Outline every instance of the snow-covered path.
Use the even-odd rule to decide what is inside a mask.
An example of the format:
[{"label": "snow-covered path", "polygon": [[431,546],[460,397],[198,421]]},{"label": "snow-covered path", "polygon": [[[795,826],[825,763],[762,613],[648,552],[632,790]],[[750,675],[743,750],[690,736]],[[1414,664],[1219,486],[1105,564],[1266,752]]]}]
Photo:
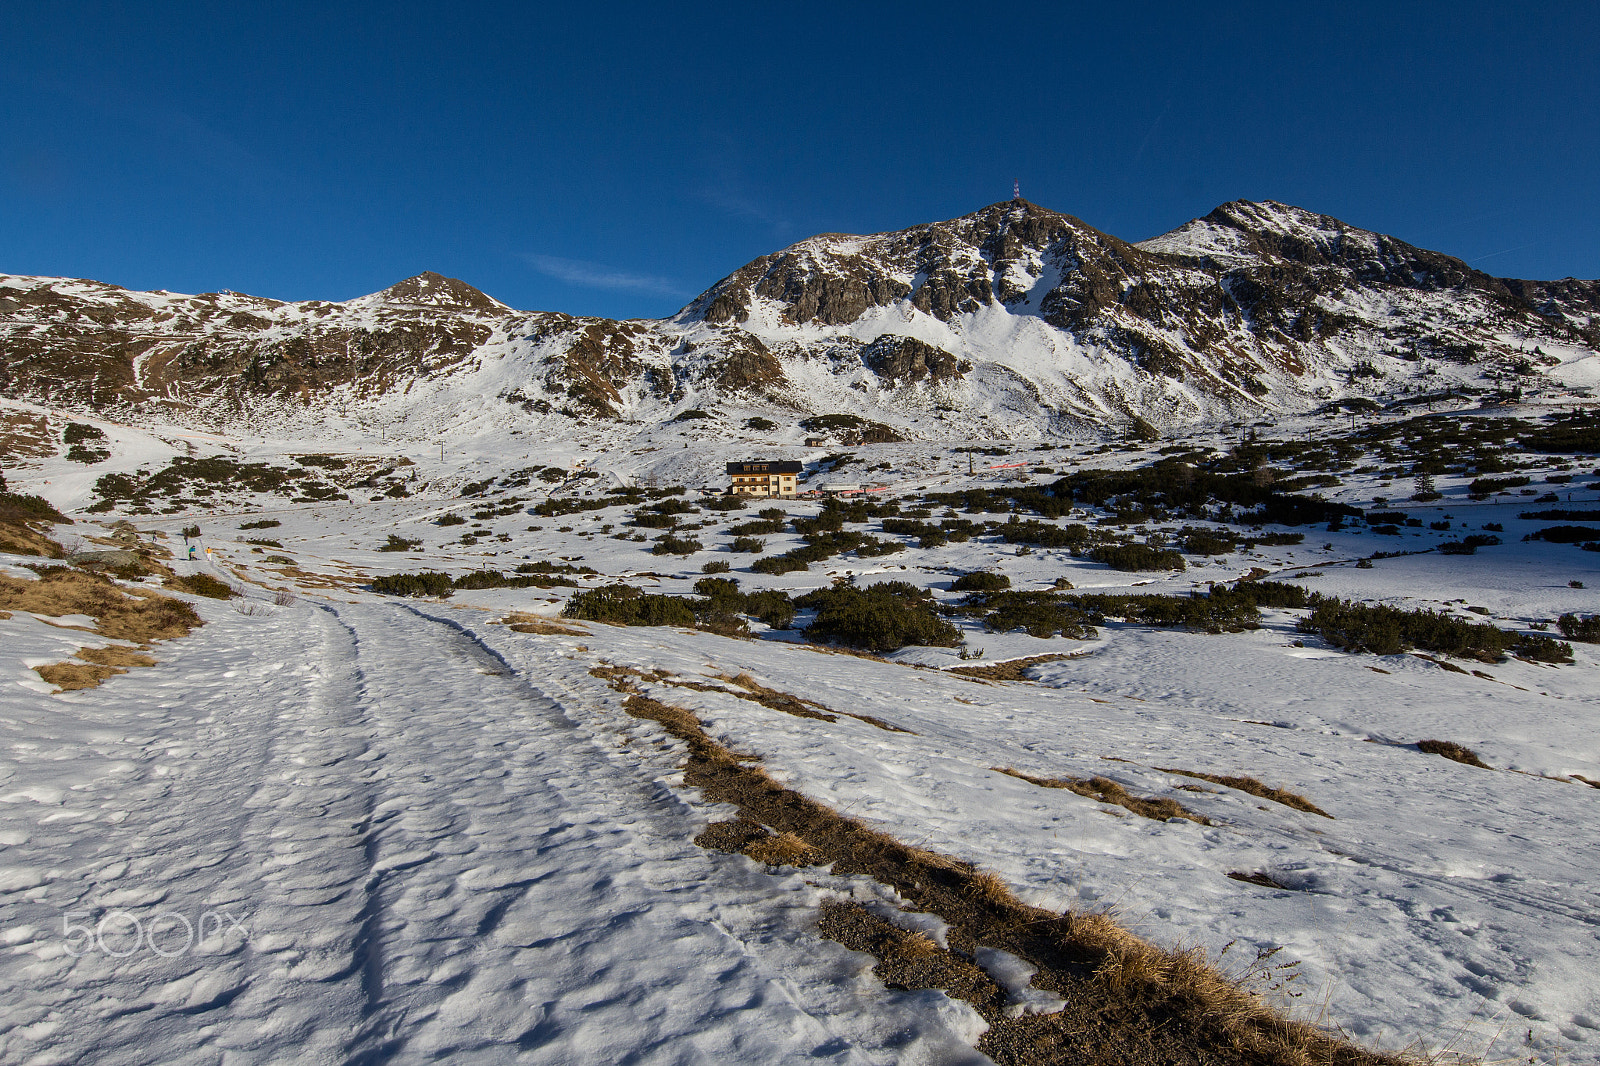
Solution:
[{"label": "snow-covered path", "polygon": [[[398,606],[302,604],[259,617],[224,617],[168,649],[172,660],[87,692],[4,705],[7,757],[0,807],[6,849],[0,875],[0,925],[11,948],[0,959],[0,985],[9,1007],[0,1061],[130,1063],[223,1062],[609,1062],[958,1061],[975,1057],[932,1010],[896,1018],[914,997],[867,996],[858,959],[804,931],[802,879],[764,876],[741,858],[710,855],[690,845],[694,816],[649,767],[628,764],[593,741],[564,710],[462,629]],[[65,928],[99,923],[98,942]],[[185,919],[204,936],[186,950]],[[136,945],[134,919],[152,937]]]}]

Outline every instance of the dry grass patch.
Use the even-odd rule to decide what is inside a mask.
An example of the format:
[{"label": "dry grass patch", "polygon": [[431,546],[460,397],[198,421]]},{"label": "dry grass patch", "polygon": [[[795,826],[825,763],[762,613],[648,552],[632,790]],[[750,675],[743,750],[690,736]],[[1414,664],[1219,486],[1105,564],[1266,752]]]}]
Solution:
[{"label": "dry grass patch", "polygon": [[1295,793],[1269,786],[1254,778],[1246,776],[1217,775],[1171,768],[1155,767],[1160,771],[1203,780],[1222,785],[1299,810],[1332,819],[1332,815],[1321,809],[1305,797]]},{"label": "dry grass patch", "polygon": [[35,671],[47,682],[56,686],[58,691],[69,691],[96,687],[107,678],[127,671],[115,668],[81,663],[63,662],[36,667]]},{"label": "dry grass patch", "polygon": [[560,635],[585,636],[590,633],[587,629],[535,614],[520,612],[515,612],[494,623],[507,625],[514,632],[542,635]]},{"label": "dry grass patch", "polygon": [[41,570],[39,580],[27,580],[0,575],[0,608],[25,611],[48,616],[82,614],[95,618],[97,631],[107,637],[137,643],[181,637],[203,622],[189,604],[142,589],[124,590],[104,577],[79,570],[57,567]]},{"label": "dry grass patch", "polygon": [[174,575],[163,580],[163,586],[173,590],[214,599],[227,599],[241,594],[230,586],[209,574],[199,573],[190,575]]},{"label": "dry grass patch", "polygon": [[128,672],[128,668],[154,666],[157,660],[133,649],[121,645],[101,648],[79,648],[74,657],[85,661],[80,663],[64,662],[37,667],[35,671],[47,682],[57,686],[59,692],[96,687],[110,677]]},{"label": "dry grass patch", "polygon": [[157,659],[128,647],[114,645],[101,648],[82,648],[74,655],[79,659],[102,666],[115,668],[148,667],[156,665]]},{"label": "dry grass patch", "polygon": [[979,679],[998,681],[1029,681],[1034,680],[1025,676],[1025,672],[1028,668],[1045,663],[1064,660],[1077,657],[1069,654],[1047,654],[1031,657],[1011,660],[980,666],[969,666],[949,667],[946,672]]},{"label": "dry grass patch", "polygon": [[873,716],[833,710],[818,702],[763,686],[747,673],[742,672],[732,678],[722,674],[721,679],[740,690],[732,693],[775,710],[801,717],[816,718],[832,722],[842,715],[890,732],[911,733],[912,731],[894,725]]},{"label": "dry grass patch", "polygon": [[[738,851],[760,842],[748,824],[779,836],[789,833],[817,850],[836,875],[865,874],[894,889],[914,907],[940,917],[949,925],[949,971],[938,974],[935,986],[968,1000],[990,1025],[977,1048],[1001,1065],[1086,1063],[1281,1066],[1399,1066],[1400,1060],[1349,1044],[1311,1025],[1286,1019],[1236,979],[1208,964],[1197,951],[1164,951],[1139,939],[1102,914],[1059,914],[1022,903],[997,876],[984,874],[970,863],[906,844],[785,787],[708,736],[693,713],[637,694],[633,681],[641,672],[609,668],[628,714],[657,723],[688,747],[683,779],[709,801],[735,805],[739,822],[705,839]],[[823,932],[845,943],[880,952],[883,979],[910,986],[935,979],[931,968],[909,969],[917,959],[942,959],[941,950],[860,911],[831,907],[824,912]],[[970,958],[979,944],[1011,952],[1039,969],[1032,984],[1057,993],[1067,1002],[1060,1012],[1010,1019],[993,983]]]},{"label": "dry grass patch", "polygon": [[1044,788],[1066,789],[1078,795],[1121,807],[1146,818],[1164,821],[1171,818],[1182,818],[1205,825],[1213,824],[1208,818],[1190,810],[1170,798],[1132,796],[1118,783],[1104,777],[1096,776],[1088,779],[1066,778],[1041,778],[1010,768],[993,767],[994,771],[1014,777]]},{"label": "dry grass patch", "polygon": [[817,865],[823,861],[822,852],[793,832],[786,831],[775,835],[765,836],[747,845],[743,850],[746,855],[755,860],[771,866],[807,867]]},{"label": "dry grass patch", "polygon": [[1456,762],[1485,769],[1493,769],[1489,765],[1483,762],[1473,750],[1456,743],[1434,739],[1428,739],[1417,742],[1418,749],[1425,753],[1438,755]]}]

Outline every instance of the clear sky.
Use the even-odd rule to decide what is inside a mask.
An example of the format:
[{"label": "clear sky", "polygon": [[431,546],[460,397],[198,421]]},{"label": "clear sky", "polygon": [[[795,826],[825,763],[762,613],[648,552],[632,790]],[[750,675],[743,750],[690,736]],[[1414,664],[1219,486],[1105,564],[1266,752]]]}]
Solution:
[{"label": "clear sky", "polygon": [[1156,235],[1231,199],[1279,199],[1455,255],[1499,276],[1600,278],[1600,3],[1189,3],[641,4],[232,4],[9,4],[0,25],[0,272],[88,277],[131,287],[193,292],[229,289],[284,299],[350,299],[427,269],[459,277],[516,307],[624,317],[666,315],[742,263],[817,232],[878,232],[960,215],[1009,196],[1014,178],[1027,198],[1132,241]]}]

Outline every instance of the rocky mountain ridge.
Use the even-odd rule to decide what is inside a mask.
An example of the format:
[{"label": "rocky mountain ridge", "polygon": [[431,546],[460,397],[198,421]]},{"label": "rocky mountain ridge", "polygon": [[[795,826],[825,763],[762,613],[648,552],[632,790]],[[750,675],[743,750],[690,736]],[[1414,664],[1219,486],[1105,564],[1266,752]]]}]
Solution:
[{"label": "rocky mountain ridge", "polygon": [[286,303],[234,293],[140,293],[89,281],[0,275],[0,391],[9,396],[98,409],[217,420],[262,404],[312,417],[323,403],[383,404],[400,412],[448,394],[461,403],[500,400],[509,419],[666,421],[689,411],[809,413],[850,412],[919,434],[1039,435],[1142,423],[1169,425],[1451,388],[1581,390],[1600,379],[1600,282],[1500,280],[1455,259],[1286,204],[1233,202],[1162,236],[1131,244],[1069,216],[1016,199],[956,219],[870,236],[820,235],[745,264],[669,319],[621,321],[515,310],[462,282],[429,272],[351,301]]}]

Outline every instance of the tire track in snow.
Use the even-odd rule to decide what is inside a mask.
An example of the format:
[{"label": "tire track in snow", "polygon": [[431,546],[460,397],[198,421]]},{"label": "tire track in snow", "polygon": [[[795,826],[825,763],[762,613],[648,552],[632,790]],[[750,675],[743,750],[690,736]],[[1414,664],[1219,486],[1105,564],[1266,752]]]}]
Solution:
[{"label": "tire track in snow", "polygon": [[[698,819],[649,761],[636,764],[588,737],[574,711],[544,694],[462,626],[388,604],[314,608],[311,602],[249,618],[218,610],[161,665],[66,699],[37,696],[4,704],[3,724],[37,753],[29,794],[63,796],[9,808],[7,869],[41,872],[39,892],[0,892],[0,925],[12,947],[0,957],[0,991],[8,1000],[0,1061],[77,1061],[119,1065],[312,1063],[325,1066],[433,1061],[563,1063],[949,1063],[974,1061],[943,996],[884,994],[856,957],[813,940],[814,889],[691,845]],[[191,915],[212,907],[241,914],[249,935],[220,937],[182,958],[61,954],[60,913],[93,906]]]},{"label": "tire track in snow", "polygon": [[512,1053],[533,1062],[679,1061],[689,1045],[723,1061],[861,1061],[857,1052],[804,1010],[761,961],[704,916],[707,861],[690,844],[686,812],[653,778],[610,761],[580,733],[558,703],[516,674],[502,657],[457,625],[398,607],[341,607],[331,609],[352,632],[363,701],[381,752],[371,836],[374,929],[366,939],[377,986],[369,988],[369,1018],[344,1058],[347,1065],[450,1057],[499,1061]]}]

